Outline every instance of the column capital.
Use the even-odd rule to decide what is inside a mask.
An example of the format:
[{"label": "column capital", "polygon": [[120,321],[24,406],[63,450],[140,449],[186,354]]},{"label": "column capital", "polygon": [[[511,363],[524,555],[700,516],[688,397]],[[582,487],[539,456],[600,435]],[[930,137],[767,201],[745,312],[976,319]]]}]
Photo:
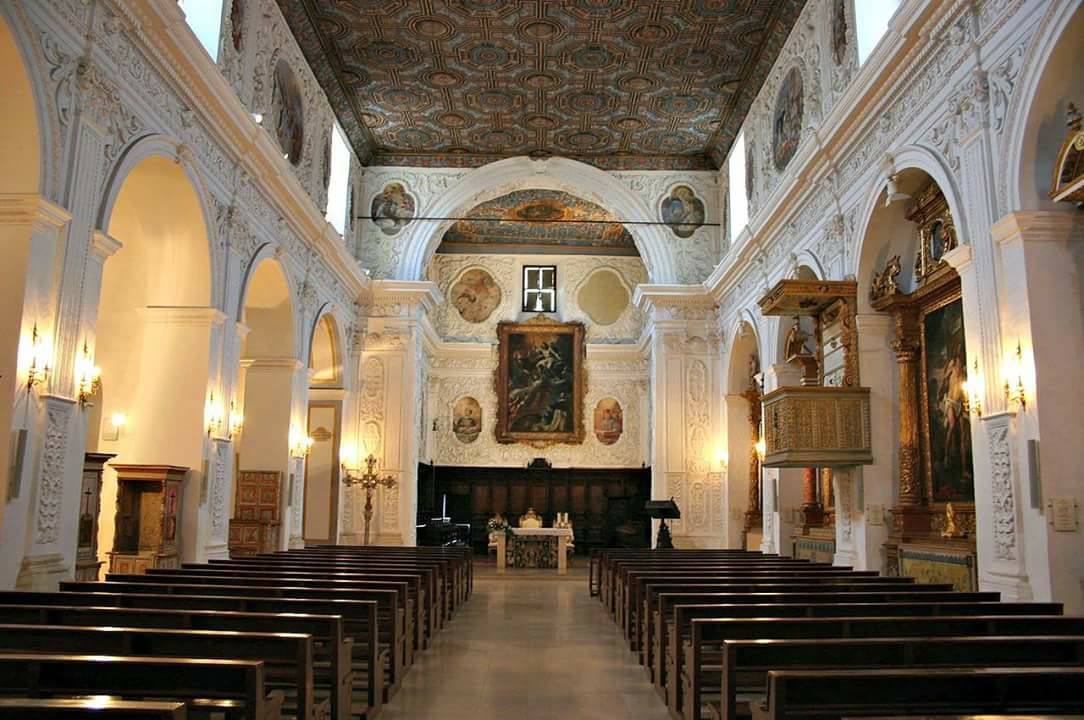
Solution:
[{"label": "column capital", "polygon": [[1066,211],[1022,211],[1009,213],[993,224],[991,234],[997,245],[1013,241],[1063,241],[1072,238],[1084,238],[1084,221],[1078,212]]},{"label": "column capital", "polygon": [[419,319],[422,315],[431,313],[446,300],[436,284],[430,281],[388,280],[376,280],[372,285],[368,317],[374,317]]},{"label": "column capital", "polygon": [[117,252],[123,247],[123,243],[115,238],[104,232],[99,230],[95,230],[92,235],[91,251],[93,258],[103,262]]},{"label": "column capital", "polygon": [[209,326],[213,327],[223,324],[228,316],[217,308],[206,306],[148,306],[139,309],[139,315],[149,323],[175,324],[182,325]]},{"label": "column capital", "polygon": [[72,216],[70,212],[39,194],[0,194],[0,225],[38,225],[55,229],[61,228],[71,221]]},{"label": "column capital", "polygon": [[973,250],[971,245],[962,244],[943,254],[943,260],[955,269],[958,274],[962,275],[968,271],[972,263],[973,257]]}]

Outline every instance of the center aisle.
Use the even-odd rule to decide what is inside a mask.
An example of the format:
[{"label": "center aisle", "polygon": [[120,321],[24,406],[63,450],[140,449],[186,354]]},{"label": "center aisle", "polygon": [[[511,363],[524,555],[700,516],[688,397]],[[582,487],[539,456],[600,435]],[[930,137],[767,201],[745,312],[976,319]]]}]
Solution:
[{"label": "center aisle", "polygon": [[668,713],[598,601],[587,593],[586,568],[576,567],[560,578],[552,570],[520,571],[498,576],[490,563],[476,562],[473,595],[406,677],[399,692],[381,713],[381,720],[412,720],[431,717],[446,720],[488,719],[537,720],[561,718],[580,720],[668,720]]}]

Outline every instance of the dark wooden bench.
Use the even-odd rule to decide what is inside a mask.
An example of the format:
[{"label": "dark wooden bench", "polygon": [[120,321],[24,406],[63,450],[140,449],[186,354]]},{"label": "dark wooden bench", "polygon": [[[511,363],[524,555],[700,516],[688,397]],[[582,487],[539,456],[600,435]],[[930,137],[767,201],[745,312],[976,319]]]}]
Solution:
[{"label": "dark wooden bench", "polygon": [[669,667],[667,660],[677,645],[671,645],[671,631],[674,624],[674,607],[681,605],[715,605],[752,604],[763,605],[796,604],[803,605],[839,603],[934,603],[950,601],[961,602],[997,602],[1001,595],[996,592],[975,592],[963,593],[949,590],[932,592],[919,590],[885,590],[869,592],[865,589],[835,593],[815,592],[699,593],[672,592],[667,591],[647,595],[654,600],[652,630],[651,635],[650,674],[658,692],[665,698],[665,680]]},{"label": "dark wooden bench", "polygon": [[113,695],[126,699],[165,699],[185,701],[190,719],[210,719],[217,717],[233,720],[274,720],[281,717],[282,692],[265,692],[263,663],[257,661],[136,657],[63,654],[0,653],[0,696],[65,697],[84,695]]},{"label": "dark wooden bench", "polygon": [[[368,676],[360,671],[356,676],[351,662],[354,640],[344,636],[343,619],[338,615],[323,615],[294,612],[279,614],[269,613],[239,612],[221,608],[197,610],[179,609],[177,596],[135,596],[130,600],[165,598],[171,601],[168,609],[149,607],[102,607],[107,603],[127,596],[15,592],[0,596],[0,623],[18,624],[225,631],[244,633],[267,633],[282,632],[303,634],[313,638],[313,676],[314,696],[319,700],[328,699],[332,716],[344,720],[350,717],[353,689],[366,692],[366,702],[355,708],[355,714],[367,715],[371,704],[374,713],[383,703],[383,692],[379,685],[369,693],[366,684]],[[12,594],[28,604],[8,604]],[[220,603],[223,608],[233,607],[236,603]],[[380,683],[381,673],[375,673],[376,682]],[[66,600],[70,605],[55,605]],[[34,595],[40,599],[34,605]]]},{"label": "dark wooden bench", "polygon": [[1084,636],[1048,637],[949,637],[726,641],[723,648],[721,697],[718,703],[708,702],[713,717],[733,720],[750,717],[752,705],[763,701],[766,696],[767,673],[771,670],[813,670],[870,668],[1024,666],[1084,666]]},{"label": "dark wooden bench", "polygon": [[330,699],[317,703],[314,699],[312,636],[306,634],[136,628],[105,626],[80,626],[21,624],[0,624],[0,652],[63,654],[96,654],[107,655],[251,660],[264,662],[265,684],[269,690],[281,689],[284,695],[283,712],[300,720],[323,720],[331,714]]},{"label": "dark wooden bench", "polygon": [[1084,713],[1084,668],[1054,667],[998,667],[974,668],[825,670],[821,671],[770,671],[768,675],[768,697],[766,705],[753,707],[754,720],[828,720],[853,715],[925,716],[930,713],[940,713],[1067,714]]},{"label": "dark wooden bench", "polygon": [[885,615],[835,618],[826,617],[782,618],[763,617],[742,619],[730,618],[721,619],[709,618],[691,620],[691,638],[683,646],[682,671],[673,673],[669,680],[671,688],[681,687],[683,691],[670,693],[678,707],[671,703],[671,711],[689,720],[698,720],[702,717],[700,693],[705,651],[713,652],[717,669],[712,674],[713,679],[721,676],[721,654],[724,640],[845,638],[850,637],[993,636],[1077,635],[1084,634],[1084,618],[1057,616],[975,616],[897,617]]},{"label": "dark wooden bench", "polygon": [[[229,597],[247,599],[249,607],[258,607],[259,601],[287,600],[310,600],[331,601],[376,600],[377,617],[376,624],[378,642],[389,649],[389,658],[385,688],[385,702],[398,688],[406,668],[406,628],[404,612],[399,604],[402,594],[393,590],[360,589],[340,590],[239,582],[234,585],[222,583],[199,583],[148,576],[139,576],[130,581],[98,582],[62,582],[59,587],[63,591],[111,593],[122,595],[144,594],[201,597]],[[355,622],[367,622],[366,618],[343,615],[349,627]],[[346,630],[351,637],[369,630],[359,628]],[[347,606],[342,605],[343,613],[347,613]],[[268,607],[279,607],[273,603],[268,603]]]},{"label": "dark wooden bench", "polygon": [[187,709],[184,703],[171,701],[139,701],[96,698],[0,698],[0,720],[187,720]]}]

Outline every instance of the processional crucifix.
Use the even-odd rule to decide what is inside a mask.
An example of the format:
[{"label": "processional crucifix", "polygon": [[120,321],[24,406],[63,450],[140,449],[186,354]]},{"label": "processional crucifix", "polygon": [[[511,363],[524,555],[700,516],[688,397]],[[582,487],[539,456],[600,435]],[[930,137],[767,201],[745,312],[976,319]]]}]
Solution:
[{"label": "processional crucifix", "polygon": [[377,460],[373,454],[369,454],[365,461],[367,471],[359,475],[351,473],[349,469],[343,466],[343,483],[349,487],[359,486],[365,489],[366,495],[366,501],[364,509],[364,545],[370,545],[370,524],[373,512],[372,496],[375,489],[379,486],[390,488],[395,486],[397,480],[391,475],[380,477],[374,471]]}]

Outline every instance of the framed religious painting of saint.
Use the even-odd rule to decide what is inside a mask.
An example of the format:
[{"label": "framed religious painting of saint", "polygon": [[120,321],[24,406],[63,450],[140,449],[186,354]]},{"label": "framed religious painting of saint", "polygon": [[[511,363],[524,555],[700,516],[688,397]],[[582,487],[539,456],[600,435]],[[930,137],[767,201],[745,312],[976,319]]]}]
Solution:
[{"label": "framed religious painting of saint", "polygon": [[498,400],[496,439],[502,443],[527,442],[543,442],[582,443],[584,438],[583,410],[585,345],[583,324],[577,323],[559,323],[542,317],[523,323],[498,323],[498,367],[495,381]]},{"label": "framed religious painting of saint", "polygon": [[974,487],[970,419],[966,398],[967,361],[962,304],[959,293],[955,293],[921,310],[922,388],[922,429],[929,498],[932,503],[970,503],[974,501]]}]

